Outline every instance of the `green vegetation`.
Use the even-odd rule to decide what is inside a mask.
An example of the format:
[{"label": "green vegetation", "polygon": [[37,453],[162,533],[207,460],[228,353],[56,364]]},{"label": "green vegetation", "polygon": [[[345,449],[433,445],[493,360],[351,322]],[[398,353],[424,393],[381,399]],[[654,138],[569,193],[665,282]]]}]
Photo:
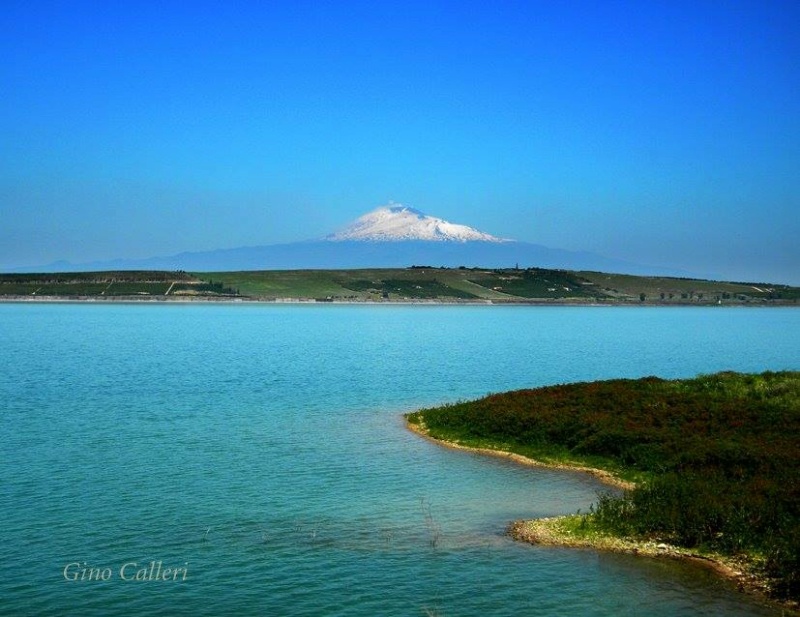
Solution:
[{"label": "green vegetation", "polygon": [[772,595],[785,600],[800,600],[800,371],[758,374],[719,373],[687,380],[666,381],[655,377],[563,385],[493,395],[479,400],[419,411],[408,416],[409,422],[424,427],[432,437],[475,447],[493,447],[540,459],[598,467],[637,481],[637,485],[620,496],[604,493],[582,524],[596,531],[745,558],[769,582]]},{"label": "green vegetation", "polygon": [[285,299],[337,301],[401,301],[405,300],[476,301],[499,303],[546,303],[561,302],[576,304],[597,303],[631,305],[796,305],[800,299],[800,288],[781,285],[730,283],[676,278],[648,277],[534,268],[521,269],[447,268],[417,266],[404,269],[303,270],[188,273],[184,272],[138,271],[43,274],[0,274],[0,296],[62,296],[66,297],[103,296],[113,297],[168,296],[238,297],[265,301]]},{"label": "green vegetation", "polygon": [[479,297],[474,294],[450,287],[436,280],[390,278],[376,281],[364,280],[356,280],[342,284],[353,291],[364,291],[378,294],[387,299],[392,296],[427,299],[449,298],[473,299]]},{"label": "green vegetation", "polygon": [[525,298],[547,298],[554,299],[577,298],[591,298],[595,295],[592,290],[586,287],[588,281],[569,271],[533,269],[522,270],[497,270],[482,274],[470,280],[483,287],[499,291],[507,295]]},{"label": "green vegetation", "polygon": [[0,296],[49,296],[73,298],[92,297],[128,297],[151,296],[179,295],[210,295],[214,296],[237,295],[236,290],[225,286],[220,282],[199,279],[182,271],[171,272],[157,271],[109,271],[107,272],[70,273],[8,274],[0,275]]},{"label": "green vegetation", "polygon": [[242,296],[251,298],[272,300],[282,298],[312,299],[333,297],[344,298],[354,295],[352,291],[342,287],[335,279],[338,271],[300,270],[250,271],[226,272],[194,273],[198,279],[219,281],[227,287],[237,289]]},{"label": "green vegetation", "polygon": [[171,291],[173,295],[206,295],[229,296],[235,296],[239,295],[237,290],[219,281],[209,280],[208,281],[192,282],[177,282],[172,286]]},{"label": "green vegetation", "polygon": [[740,283],[669,277],[648,277],[592,272],[575,272],[597,293],[627,301],[639,299],[643,293],[648,301],[657,304],[759,304],[772,301],[795,303],[800,299],[800,288],[786,285],[779,285],[764,283]]},{"label": "green vegetation", "polygon": [[171,286],[171,282],[141,282],[115,281],[104,289],[101,293],[112,296],[147,295],[164,295]]}]

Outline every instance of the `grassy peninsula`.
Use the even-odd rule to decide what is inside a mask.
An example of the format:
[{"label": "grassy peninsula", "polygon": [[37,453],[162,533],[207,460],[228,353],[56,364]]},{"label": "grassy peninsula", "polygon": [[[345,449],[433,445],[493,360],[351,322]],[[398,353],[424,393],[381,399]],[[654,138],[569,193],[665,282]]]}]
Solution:
[{"label": "grassy peninsula", "polygon": [[512,535],[529,541],[714,559],[739,575],[740,580],[791,606],[800,600],[800,372],[745,374],[725,372],[682,380],[665,380],[653,377],[561,385],[492,395],[479,400],[421,410],[406,416],[411,428],[438,440],[465,447],[512,453],[553,465],[597,468],[628,485],[622,494],[603,493],[587,513],[547,520],[518,522],[512,526]]},{"label": "grassy peninsula", "polygon": [[452,303],[612,305],[703,306],[798,306],[800,287],[776,284],[723,282],[686,278],[653,277],[535,268],[447,268],[415,266],[411,268],[335,270],[271,270],[235,272],[121,271],[60,273],[0,274],[0,300],[23,300],[52,299],[129,301],[134,299],[157,301],[188,300],[280,302],[288,300],[310,302],[441,302]]}]

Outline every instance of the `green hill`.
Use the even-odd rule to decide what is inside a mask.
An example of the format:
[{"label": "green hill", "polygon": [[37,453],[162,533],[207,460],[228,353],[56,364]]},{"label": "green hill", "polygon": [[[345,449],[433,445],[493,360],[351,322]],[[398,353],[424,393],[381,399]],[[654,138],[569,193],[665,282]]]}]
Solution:
[{"label": "green hill", "polygon": [[254,271],[199,273],[152,271],[118,271],[83,273],[0,274],[0,297],[13,298],[58,297],[133,298],[137,297],[230,298],[270,301],[284,299],[330,301],[435,301],[452,302],[614,304],[701,305],[796,304],[800,298],[800,288],[776,284],[722,282],[691,279],[652,277],[530,268],[524,269],[436,268],[421,266],[403,269],[312,270]]}]

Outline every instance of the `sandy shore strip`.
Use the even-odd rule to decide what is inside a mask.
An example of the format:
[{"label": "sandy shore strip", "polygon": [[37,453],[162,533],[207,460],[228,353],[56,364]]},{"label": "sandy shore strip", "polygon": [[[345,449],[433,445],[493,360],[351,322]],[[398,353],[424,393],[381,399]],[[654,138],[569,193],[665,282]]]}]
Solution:
[{"label": "sandy shore strip", "polygon": [[[757,594],[767,601],[779,603],[768,597],[769,587],[764,579],[754,574],[746,561],[717,554],[701,554],[692,550],[656,541],[638,541],[632,539],[594,533],[584,536],[574,531],[582,515],[568,515],[564,516],[527,520],[515,521],[508,528],[508,534],[516,540],[536,545],[599,550],[656,558],[667,558],[685,560],[706,567],[735,582],[740,591]],[[785,608],[794,609],[797,605],[781,604]]]},{"label": "sandy shore strip", "polygon": [[[117,304],[177,304],[200,303],[212,304],[291,305],[358,305],[381,306],[480,306],[503,307],[614,307],[647,308],[657,307],[680,308],[717,306],[711,303],[695,303],[619,300],[599,301],[595,299],[578,298],[572,299],[544,299],[540,298],[520,299],[437,299],[420,298],[398,299],[325,299],[293,297],[227,296],[229,297],[176,295],[96,296],[64,295],[55,296],[45,295],[0,295],[0,304],[8,303]],[[785,301],[772,303],[754,304],[737,304],[725,305],[729,308],[752,308],[791,307],[800,308],[800,303]]]},{"label": "sandy shore strip", "polygon": [[[96,296],[63,295],[56,296],[44,295],[0,295],[0,303],[75,303],[98,304],[165,304],[210,303],[229,304],[234,303],[251,304],[354,305],[389,306],[403,305],[446,306],[552,306],[575,307],[628,306],[626,303],[614,301],[610,302],[587,301],[580,299],[575,300],[545,299],[517,299],[501,300],[493,299],[436,299],[420,298],[398,299],[324,299],[299,297],[219,296],[187,295],[174,295]],[[629,306],[648,306],[637,303]]]},{"label": "sandy shore strip", "polygon": [[[800,615],[800,604],[792,602],[782,602],[769,597],[769,583],[753,571],[753,565],[744,559],[738,559],[714,553],[703,553],[657,541],[643,541],[592,532],[584,534],[577,531],[582,515],[577,514],[512,522],[507,529],[508,534],[516,540],[536,545],[608,551],[655,558],[667,558],[685,560],[706,567],[735,582],[740,591],[756,595],[765,601],[779,606],[792,615]],[[423,424],[411,424],[406,418],[406,426],[409,430],[438,445],[508,459],[523,465],[589,473],[608,485],[623,489],[631,489],[635,484],[620,479],[605,470],[562,464],[550,464],[513,453],[485,448],[475,448],[431,437]]]}]

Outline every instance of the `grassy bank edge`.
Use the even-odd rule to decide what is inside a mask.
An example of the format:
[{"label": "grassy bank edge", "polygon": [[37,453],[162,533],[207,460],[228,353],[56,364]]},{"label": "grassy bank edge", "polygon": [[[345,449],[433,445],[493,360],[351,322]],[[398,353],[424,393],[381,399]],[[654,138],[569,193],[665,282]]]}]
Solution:
[{"label": "grassy bank edge", "polygon": [[607,485],[622,489],[631,489],[636,485],[632,482],[620,477],[612,471],[596,467],[589,466],[577,461],[555,460],[544,457],[534,458],[510,450],[486,447],[460,442],[451,441],[431,435],[422,418],[415,412],[405,415],[406,427],[413,432],[433,442],[446,447],[478,453],[508,459],[523,465],[549,468],[575,472],[587,473],[594,476]]},{"label": "grassy bank edge", "polygon": [[791,605],[783,604],[768,597],[766,581],[755,573],[750,562],[742,559],[736,559],[716,553],[704,553],[657,541],[642,541],[626,537],[615,536],[595,529],[591,523],[591,514],[575,514],[555,517],[515,521],[508,526],[508,534],[516,540],[538,545],[589,549],[628,554],[645,557],[678,559],[692,562],[711,569],[717,573],[735,582],[740,591],[756,594],[766,601],[791,609]]},{"label": "grassy bank edge", "polygon": [[[707,567],[735,583],[740,591],[756,595],[765,602],[782,607],[787,614],[800,616],[800,606],[795,603],[777,600],[768,596],[768,581],[756,572],[755,566],[759,559],[757,555],[736,559],[716,553],[704,553],[656,541],[642,541],[597,530],[592,524],[592,514],[579,514],[515,521],[509,524],[507,532],[513,539],[535,545],[588,549],[621,553],[654,558],[681,559]],[[635,487],[634,483],[620,478],[610,471],[566,461],[553,462],[538,460],[509,451],[473,446],[463,442],[455,442],[437,438],[430,434],[419,412],[405,414],[405,424],[408,430],[440,446],[508,459],[517,464],[591,474],[606,485],[625,490]]]}]

